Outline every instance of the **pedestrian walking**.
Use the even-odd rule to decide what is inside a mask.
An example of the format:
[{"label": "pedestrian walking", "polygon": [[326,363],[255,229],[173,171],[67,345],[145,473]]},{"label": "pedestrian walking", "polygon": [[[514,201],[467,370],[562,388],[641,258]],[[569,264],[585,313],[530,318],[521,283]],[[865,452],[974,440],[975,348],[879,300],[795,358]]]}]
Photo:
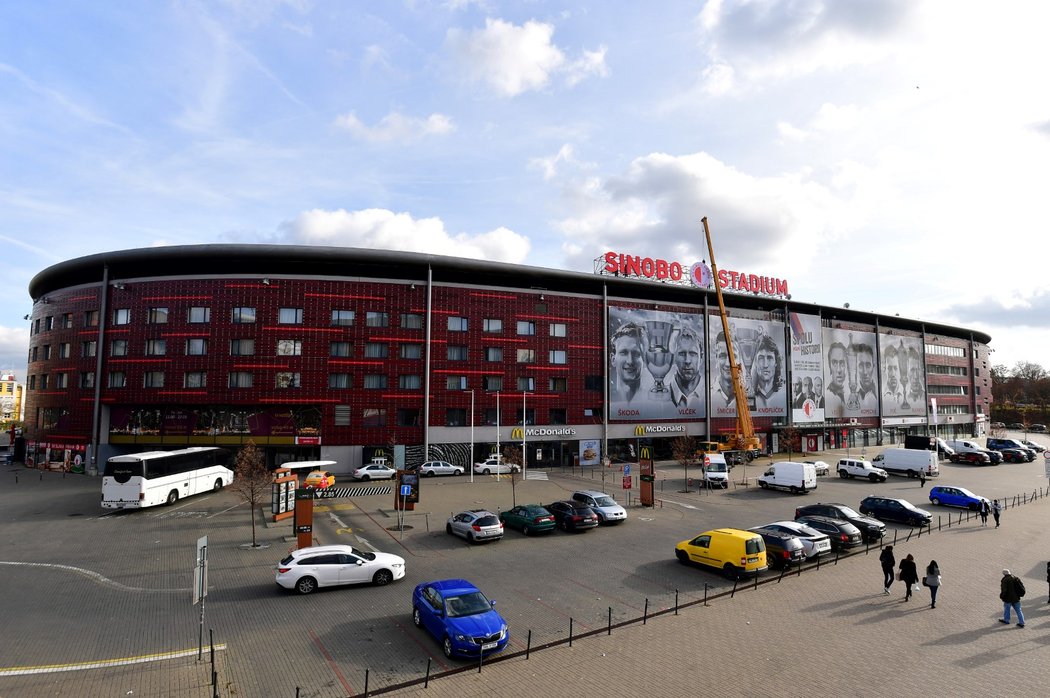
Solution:
[{"label": "pedestrian walking", "polygon": [[995,523],[995,528],[1000,528],[1000,517],[1002,509],[1003,508],[998,499],[994,499],[991,510]]},{"label": "pedestrian walking", "polygon": [[986,526],[989,512],[989,504],[987,500],[982,498],[978,510],[982,522],[982,526]]},{"label": "pedestrian walking", "polygon": [[903,600],[905,602],[909,601],[913,591],[918,585],[918,578],[917,567],[912,554],[908,554],[907,557],[900,562],[898,577],[906,586],[906,594]]},{"label": "pedestrian walking", "polygon": [[1020,601],[1025,594],[1025,589],[1022,581],[1011,573],[1009,569],[1002,569],[1000,598],[1003,602],[1003,617],[998,621],[1005,624],[1010,624],[1010,615],[1011,607],[1015,612],[1018,620],[1017,626],[1021,628],[1026,627]]},{"label": "pedestrian walking", "polygon": [[926,475],[924,470],[919,470],[919,474],[920,486],[922,488],[924,488],[926,481]]},{"label": "pedestrian walking", "polygon": [[[890,595],[890,588],[894,580],[894,573],[896,561],[893,552],[893,545],[886,545],[883,549],[880,555],[880,561],[884,577],[884,595]],[[1050,563],[1048,563],[1048,581],[1050,581]]]},{"label": "pedestrian walking", "polygon": [[923,584],[929,588],[931,596],[931,608],[936,608],[936,603],[939,587],[941,583],[941,574],[936,560],[932,560],[926,568],[926,574],[923,580]]}]

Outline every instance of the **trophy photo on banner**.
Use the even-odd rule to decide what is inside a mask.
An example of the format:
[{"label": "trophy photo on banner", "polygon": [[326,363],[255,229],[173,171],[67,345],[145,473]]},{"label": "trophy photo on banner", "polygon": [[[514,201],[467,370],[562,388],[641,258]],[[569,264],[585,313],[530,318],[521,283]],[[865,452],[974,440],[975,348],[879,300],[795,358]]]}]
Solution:
[{"label": "trophy photo on banner", "polygon": [[755,407],[754,387],[752,380],[752,369],[757,348],[764,333],[762,328],[741,328],[731,325],[734,346],[738,352],[744,371],[745,384],[749,410],[753,411]]},{"label": "trophy photo on banner", "polygon": [[646,358],[648,370],[654,379],[654,384],[649,393],[649,400],[665,400],[669,399],[670,390],[664,381],[672,366],[673,355],[670,350],[670,337],[673,327],[671,323],[664,321],[654,321],[650,320],[644,322],[648,336],[648,346],[646,350]]}]

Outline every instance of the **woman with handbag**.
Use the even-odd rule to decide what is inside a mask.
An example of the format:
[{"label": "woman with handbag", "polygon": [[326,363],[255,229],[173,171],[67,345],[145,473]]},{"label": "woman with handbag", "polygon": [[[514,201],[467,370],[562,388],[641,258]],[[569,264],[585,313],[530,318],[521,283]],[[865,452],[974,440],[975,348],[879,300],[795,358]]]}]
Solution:
[{"label": "woman with handbag", "polygon": [[899,563],[899,579],[906,584],[906,594],[903,602],[909,601],[913,591],[918,585],[918,578],[917,567],[912,554],[908,554],[906,558]]},{"label": "woman with handbag", "polygon": [[931,596],[931,608],[936,608],[936,600],[939,587],[941,583],[941,577],[939,567],[935,560],[931,560],[926,569],[926,574],[923,580],[923,584],[929,588]]}]

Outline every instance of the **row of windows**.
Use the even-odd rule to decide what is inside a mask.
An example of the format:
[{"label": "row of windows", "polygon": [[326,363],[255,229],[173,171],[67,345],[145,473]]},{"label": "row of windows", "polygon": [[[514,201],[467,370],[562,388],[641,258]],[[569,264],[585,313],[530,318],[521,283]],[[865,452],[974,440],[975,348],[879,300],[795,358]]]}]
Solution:
[{"label": "row of windows", "polygon": [[968,395],[968,390],[967,386],[955,385],[930,385],[928,388],[928,393],[932,395]]},{"label": "row of windows", "polygon": [[931,374],[943,375],[966,376],[968,375],[968,368],[960,366],[950,366],[931,364],[927,364],[927,372]]},{"label": "row of windows", "polygon": [[938,404],[937,411],[938,415],[968,414],[972,411],[968,405],[948,405]]},{"label": "row of windows", "polygon": [[962,358],[966,356],[966,350],[962,347],[948,346],[936,344],[925,344],[925,350],[926,354],[955,357]]}]

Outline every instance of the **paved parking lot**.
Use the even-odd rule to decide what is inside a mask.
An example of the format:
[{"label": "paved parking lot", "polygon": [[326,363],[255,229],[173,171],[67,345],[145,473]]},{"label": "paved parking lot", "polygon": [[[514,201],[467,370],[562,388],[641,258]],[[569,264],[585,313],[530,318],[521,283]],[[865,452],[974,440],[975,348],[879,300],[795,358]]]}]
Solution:
[{"label": "paved parking lot", "polygon": [[[0,558],[9,593],[2,604],[8,630],[0,644],[0,696],[71,695],[211,695],[207,665],[196,663],[198,608],[189,604],[195,539],[208,534],[211,564],[205,626],[215,629],[220,695],[281,696],[342,696],[364,692],[388,687],[423,675],[430,657],[432,674],[464,665],[446,661],[436,643],[411,625],[408,600],[413,585],[426,579],[465,575],[494,597],[513,628],[509,658],[401,692],[434,695],[532,695],[565,685],[607,686],[619,694],[696,692],[703,681],[730,695],[751,695],[757,685],[768,695],[857,693],[878,696],[914,689],[950,670],[965,678],[955,695],[999,693],[1030,695],[1046,676],[1030,659],[1050,638],[1045,616],[1046,506],[1044,500],[1007,510],[1000,531],[967,523],[904,542],[908,529],[894,525],[900,553],[913,552],[922,564],[936,556],[946,580],[938,609],[881,595],[877,557],[858,557],[700,605],[566,645],[519,657],[531,628],[533,646],[566,638],[571,617],[575,633],[605,628],[612,607],[612,623],[635,618],[673,606],[676,592],[682,605],[728,589],[728,582],[713,574],[679,565],[672,558],[673,543],[714,525],[751,526],[792,515],[795,503],[832,499],[855,505],[873,486],[823,477],[819,491],[799,498],[742,487],[710,494],[684,493],[681,467],[663,466],[656,509],[632,508],[624,526],[531,539],[510,530],[502,542],[474,547],[443,533],[443,522],[451,511],[473,507],[508,508],[514,500],[548,502],[582,486],[601,489],[600,478],[564,472],[515,484],[490,478],[425,479],[424,501],[400,532],[385,497],[319,502],[314,531],[319,542],[365,544],[407,557],[408,577],[387,587],[330,590],[306,597],[277,593],[271,567],[289,547],[290,523],[260,527],[257,537],[270,548],[251,550],[248,512],[229,492],[189,499],[174,507],[106,516],[98,507],[97,480],[9,468],[0,491],[4,529]],[[942,477],[992,497],[1042,491],[1042,464],[947,470]],[[1022,630],[995,623],[999,571],[1004,564],[1027,577],[1029,626]],[[191,650],[189,657],[62,672],[55,666],[145,657]],[[925,496],[916,482],[895,477],[879,487],[920,504]],[[623,499],[618,476],[607,478],[606,489]],[[40,667],[47,673],[25,674],[24,667]]]}]

